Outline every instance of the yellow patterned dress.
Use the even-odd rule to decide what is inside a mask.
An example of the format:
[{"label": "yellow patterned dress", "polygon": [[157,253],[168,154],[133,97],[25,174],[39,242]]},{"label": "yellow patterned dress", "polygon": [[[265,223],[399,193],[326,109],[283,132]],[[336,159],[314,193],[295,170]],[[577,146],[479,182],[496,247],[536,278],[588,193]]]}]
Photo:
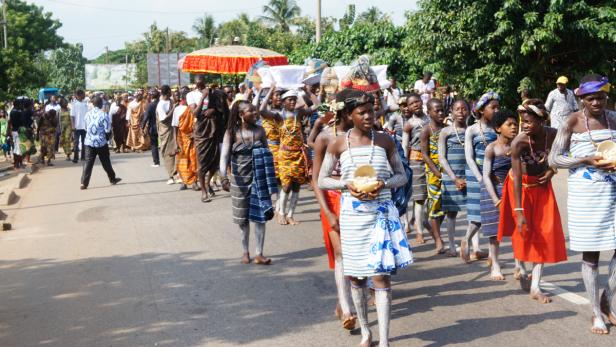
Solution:
[{"label": "yellow patterned dress", "polygon": [[274,119],[268,119],[262,118],[262,126],[266,133],[268,145],[270,151],[274,159],[274,166],[276,174],[276,177],[278,177],[278,156],[280,145],[280,129],[283,123],[284,122]]},{"label": "yellow patterned dress", "polygon": [[[427,164],[425,164],[427,183],[427,191],[428,195],[427,202],[427,207],[429,218],[437,218],[443,216],[444,214],[441,207],[442,197],[441,179],[432,173]],[[429,147],[430,157],[438,169],[442,174],[442,169],[438,157],[438,141],[440,133],[440,130],[436,132],[432,131],[429,140]]]},{"label": "yellow patterned dress", "polygon": [[66,156],[69,157],[72,152],[73,139],[72,138],[73,129],[71,123],[70,115],[70,111],[66,110],[66,111],[62,110],[60,113],[60,120],[62,132],[61,135],[61,141],[62,147]]},{"label": "yellow patterned dress", "polygon": [[289,186],[291,183],[302,184],[306,183],[307,173],[307,164],[304,152],[304,146],[301,122],[297,118],[297,113],[292,114],[286,111],[282,111],[283,121],[280,130],[280,146],[278,154],[278,175],[282,186]]}]

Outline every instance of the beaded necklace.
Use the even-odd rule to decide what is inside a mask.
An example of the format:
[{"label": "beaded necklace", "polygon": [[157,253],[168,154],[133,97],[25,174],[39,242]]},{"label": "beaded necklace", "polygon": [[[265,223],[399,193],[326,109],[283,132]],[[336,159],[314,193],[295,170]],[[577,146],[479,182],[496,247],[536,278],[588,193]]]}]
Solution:
[{"label": "beaded necklace", "polygon": [[[351,154],[350,135],[352,129],[351,129],[347,131],[346,136],[347,150],[349,154],[350,160],[352,165],[356,167],[356,165],[353,159],[352,152]],[[371,151],[369,160],[368,164],[371,165],[372,163],[373,158],[374,154],[374,147],[375,149],[374,142],[374,132],[371,128],[370,132],[371,140]]]},{"label": "beaded necklace", "polygon": [[453,124],[454,131],[457,139],[459,143],[459,144],[463,146],[464,144],[459,136],[458,129],[455,122]]},{"label": "beaded necklace", "polygon": [[295,134],[293,133],[297,132],[297,119],[296,112],[293,112],[294,125],[293,126],[293,131],[289,131],[289,130],[286,124],[287,116],[286,117],[287,112],[286,108],[282,113],[283,119],[283,124],[282,126],[284,130],[290,134]]},{"label": "beaded necklace", "polygon": [[[585,124],[586,128],[590,141],[595,148],[597,149],[598,145],[592,138],[591,131],[589,125],[589,119],[586,113],[586,109],[585,108],[583,112],[585,119]],[[611,126],[609,118],[605,112],[604,110],[603,115],[606,120],[607,128],[609,131],[611,140],[614,141],[614,138],[613,138]]]}]

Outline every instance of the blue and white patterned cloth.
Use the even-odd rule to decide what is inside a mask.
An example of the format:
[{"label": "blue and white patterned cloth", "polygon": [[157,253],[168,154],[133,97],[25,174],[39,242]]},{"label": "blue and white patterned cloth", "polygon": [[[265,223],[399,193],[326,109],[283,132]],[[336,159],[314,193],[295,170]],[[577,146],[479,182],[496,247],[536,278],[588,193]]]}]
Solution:
[{"label": "blue and white patterned cloth", "polygon": [[403,186],[393,189],[392,190],[392,200],[400,215],[407,213],[408,203],[412,196],[412,182],[413,172],[410,166],[407,158],[405,157],[403,148],[400,142],[395,136],[391,136],[395,143],[398,153],[400,156],[405,172],[407,176],[407,183]]},{"label": "blue and white patterned cloth", "polygon": [[111,132],[111,121],[109,115],[98,108],[95,107],[85,115],[86,134],[84,143],[86,146],[98,148],[108,145],[107,134]]},{"label": "blue and white patterned cloth", "polygon": [[[568,199],[567,203],[569,216],[568,221],[569,246],[572,251],[603,251],[616,249],[616,226],[614,214],[616,210],[616,174],[600,170],[587,166],[581,166],[569,170],[568,185]],[[574,158],[581,158],[595,155],[596,150],[587,132],[583,133],[575,133],[571,135],[570,155]],[[593,141],[598,143],[616,137],[616,130],[591,130]]]},{"label": "blue and white patterned cloth", "polygon": [[[398,212],[392,201],[386,200],[378,203],[377,210],[378,216],[371,232],[369,262],[368,266],[378,272],[382,272],[391,273],[400,268],[404,268],[413,262],[413,258],[410,245],[407,240],[406,235],[402,228]],[[360,209],[376,202],[362,202],[356,201],[354,204],[356,209]]]},{"label": "blue and white patterned cloth", "polygon": [[253,148],[252,152],[253,168],[253,180],[251,188],[250,197],[249,212],[248,219],[253,222],[264,223],[273,218],[274,214],[272,203],[271,196],[278,193],[273,157],[268,148],[261,147],[259,148]]}]

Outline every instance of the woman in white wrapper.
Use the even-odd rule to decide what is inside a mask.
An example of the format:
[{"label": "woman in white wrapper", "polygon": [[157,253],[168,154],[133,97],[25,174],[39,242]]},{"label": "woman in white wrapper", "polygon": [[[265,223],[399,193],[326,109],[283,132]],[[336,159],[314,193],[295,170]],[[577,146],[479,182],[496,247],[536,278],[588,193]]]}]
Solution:
[{"label": "woman in white wrapper", "polygon": [[[390,137],[373,131],[374,121],[373,97],[360,91],[354,91],[344,102],[346,108],[351,111],[354,127],[345,134],[340,135],[329,145],[320,171],[318,183],[321,189],[334,189],[343,190],[339,223],[342,247],[344,274],[351,277],[352,285],[351,292],[362,334],[361,346],[370,346],[372,338],[367,319],[367,277],[371,278],[376,291],[375,298],[378,318],[380,346],[388,346],[388,337],[391,301],[391,287],[389,275],[397,269],[404,267],[412,262],[412,255],[396,209],[391,199],[391,189],[404,185],[407,180],[402,163],[393,141]],[[356,168],[370,164],[376,173],[375,189],[369,192],[359,190],[354,180]],[[342,176],[338,179],[331,176],[339,159]]]}]

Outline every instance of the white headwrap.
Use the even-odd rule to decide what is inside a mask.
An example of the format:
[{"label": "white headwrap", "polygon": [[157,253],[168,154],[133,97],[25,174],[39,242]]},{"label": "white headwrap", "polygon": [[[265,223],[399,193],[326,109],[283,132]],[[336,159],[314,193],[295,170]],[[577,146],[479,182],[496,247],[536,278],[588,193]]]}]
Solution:
[{"label": "white headwrap", "polygon": [[295,90],[289,90],[282,95],[281,99],[283,100],[289,97],[298,97],[298,92]]}]

